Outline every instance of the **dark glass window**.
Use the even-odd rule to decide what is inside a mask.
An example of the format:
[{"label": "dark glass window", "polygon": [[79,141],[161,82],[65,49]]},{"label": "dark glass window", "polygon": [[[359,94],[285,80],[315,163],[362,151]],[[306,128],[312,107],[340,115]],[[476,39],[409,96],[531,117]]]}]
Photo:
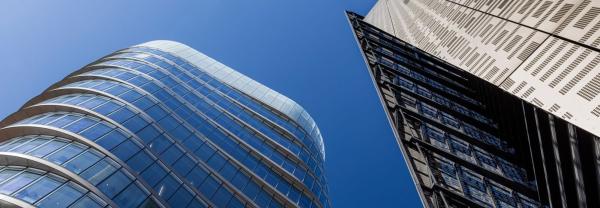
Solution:
[{"label": "dark glass window", "polygon": [[154,186],[155,190],[160,190],[159,194],[162,198],[166,199],[170,198],[172,194],[173,194],[181,184],[170,174],[161,181],[156,185]]},{"label": "dark glass window", "polygon": [[166,171],[157,163],[154,163],[154,164],[144,171],[141,175],[146,181],[150,186],[154,186],[156,184],[166,175]]},{"label": "dark glass window", "polygon": [[140,172],[149,166],[153,161],[151,157],[144,151],[139,151],[136,155],[131,158],[127,163],[132,169],[138,172]]},{"label": "dark glass window", "polygon": [[144,119],[139,116],[141,115],[137,115],[135,116],[134,116],[124,123],[123,126],[124,126],[132,132],[137,132],[141,129],[145,127],[149,123]]},{"label": "dark glass window", "polygon": [[156,151],[157,153],[161,153],[162,152],[168,147],[172,144],[164,135],[160,135],[149,144],[149,147]]},{"label": "dark glass window", "polygon": [[193,197],[191,193],[183,186],[181,186],[177,191],[174,196],[170,198],[168,202],[171,206],[172,207],[184,207],[191,201]]},{"label": "dark glass window", "polygon": [[141,139],[146,142],[149,142],[161,133],[153,126],[151,125],[144,127],[139,133],[138,131],[137,136]]},{"label": "dark glass window", "polygon": [[183,153],[176,145],[172,145],[171,147],[164,152],[162,153],[161,158],[166,163],[170,165],[174,163],[176,160],[180,158]]},{"label": "dark glass window", "polygon": [[99,123],[81,133],[80,134],[84,137],[90,140],[94,141],[98,138],[104,135],[109,132],[112,128],[104,124]]},{"label": "dark glass window", "polygon": [[232,197],[233,196],[229,190],[228,190],[223,186],[222,185],[213,196],[212,198],[212,202],[218,207],[225,207],[228,203],[229,201]]},{"label": "dark glass window", "polygon": [[234,186],[241,190],[243,190],[243,189],[248,182],[249,181],[249,177],[244,173],[240,171],[240,172],[237,173],[231,182]]},{"label": "dark glass window", "polygon": [[99,205],[98,202],[88,196],[83,196],[76,202],[72,204],[69,208],[101,208],[104,206]]},{"label": "dark glass window", "polygon": [[251,181],[250,181],[244,189],[243,191],[250,199],[254,199],[258,194],[260,188],[259,187],[255,182]]},{"label": "dark glass window", "polygon": [[109,117],[115,121],[119,123],[123,123],[125,121],[134,116],[134,113],[126,107],[124,107],[116,111],[108,116]]},{"label": "dark glass window", "polygon": [[202,147],[195,152],[195,154],[199,156],[202,160],[207,161],[215,152],[215,151],[209,144],[205,143]]},{"label": "dark glass window", "polygon": [[97,141],[96,142],[96,143],[109,150],[113,149],[116,146],[125,140],[126,140],[126,138],[121,132],[117,130],[114,130],[112,131],[101,138]]},{"label": "dark glass window", "polygon": [[226,162],[224,158],[219,154],[214,154],[210,159],[208,162],[208,164],[212,167],[217,170],[221,169],[221,168],[224,164]]},{"label": "dark glass window", "polygon": [[212,196],[219,186],[219,184],[212,176],[208,176],[205,181],[200,185],[199,189],[205,196],[210,197]]},{"label": "dark glass window", "polygon": [[156,105],[146,110],[146,113],[152,117],[153,119],[158,120],[162,119],[163,117],[167,115],[167,113],[163,108],[158,105]]},{"label": "dark glass window", "polygon": [[188,172],[195,166],[195,162],[193,160],[186,156],[182,156],[174,165],[174,169],[179,173],[183,175],[187,175]]},{"label": "dark glass window", "polygon": [[133,104],[139,108],[139,109],[144,110],[148,109],[149,108],[154,105],[156,104],[146,97],[141,97],[141,98],[134,102]]},{"label": "dark glass window", "polygon": [[137,207],[141,203],[147,198],[147,194],[138,187],[136,183],[132,183],[122,192],[116,197],[113,199],[115,203],[121,207]]},{"label": "dark glass window", "polygon": [[187,178],[193,186],[198,187],[204,180],[208,175],[207,171],[198,166],[197,166],[188,174]]},{"label": "dark glass window", "polygon": [[233,177],[236,173],[238,169],[230,163],[225,163],[225,165],[219,171],[220,175],[224,177],[225,179],[229,180],[233,178]]},{"label": "dark glass window", "polygon": [[120,171],[116,171],[113,175],[109,177],[101,183],[98,186],[99,189],[110,198],[114,197],[114,196],[122,190],[129,184],[131,183],[131,179],[128,178],[125,174]]},{"label": "dark glass window", "polygon": [[117,157],[123,161],[127,161],[130,157],[137,153],[140,149],[140,147],[139,147],[130,140],[127,140],[123,142],[113,150],[112,149],[112,153],[116,155]]}]

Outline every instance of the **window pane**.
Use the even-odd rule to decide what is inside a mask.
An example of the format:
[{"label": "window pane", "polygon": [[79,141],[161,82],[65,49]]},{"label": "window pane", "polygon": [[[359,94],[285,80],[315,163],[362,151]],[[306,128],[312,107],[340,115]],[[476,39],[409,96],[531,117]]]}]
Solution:
[{"label": "window pane", "polygon": [[204,180],[208,175],[208,173],[200,167],[198,166],[197,166],[188,174],[187,178],[190,182],[190,184],[196,187],[198,187]]},{"label": "window pane", "polygon": [[162,181],[155,186],[153,187],[157,190],[159,190],[159,194],[162,198],[166,199],[170,198],[170,197],[180,185],[178,181],[176,181],[172,175],[167,175]]},{"label": "window pane", "polygon": [[183,153],[176,145],[173,145],[161,155],[161,160],[162,158],[164,162],[169,165],[173,164]]},{"label": "window pane", "polygon": [[107,115],[113,112],[122,106],[112,102],[108,102],[103,105],[100,106],[95,109],[94,110],[99,113],[103,115]]},{"label": "window pane", "polygon": [[146,110],[146,113],[156,120],[160,120],[161,119],[168,114],[166,112],[162,107],[158,106],[160,105],[156,105]]},{"label": "window pane", "polygon": [[172,144],[170,140],[168,140],[164,135],[160,135],[150,143],[149,146],[158,153],[162,153],[166,149]]},{"label": "window pane", "polygon": [[23,173],[19,175],[0,185],[0,193],[8,195],[12,194],[15,191],[19,189],[28,184],[39,177],[39,175],[27,172],[23,172]]},{"label": "window pane", "polygon": [[123,161],[126,161],[132,156],[140,150],[140,147],[139,147],[131,141],[130,140],[126,140],[118,146],[113,150],[112,151],[117,157]]},{"label": "window pane", "polygon": [[56,152],[49,156],[48,155],[48,160],[52,162],[57,164],[61,164],[77,155],[83,151],[84,150],[81,146],[73,144],[70,144],[64,148]]},{"label": "window pane", "polygon": [[30,186],[23,190],[22,190],[15,195],[15,197],[19,198],[32,204],[61,185],[61,183],[48,177],[44,177]]},{"label": "window pane", "polygon": [[146,180],[146,181],[150,186],[154,186],[156,184],[165,176],[166,172],[158,163],[155,163],[151,166],[140,175]]},{"label": "window pane", "polygon": [[221,186],[221,187],[215,194],[212,198],[213,204],[214,202],[217,207],[225,207],[229,201],[231,199],[232,195],[229,191],[230,190],[225,189],[225,187]]},{"label": "window pane", "polygon": [[107,102],[107,100],[96,97],[81,104],[79,105],[81,106],[88,109],[92,109],[106,102]]},{"label": "window pane", "polygon": [[81,198],[76,202],[72,205],[71,204],[70,208],[101,208],[102,206],[100,205],[94,200],[87,196],[85,196]]},{"label": "window pane", "polygon": [[81,173],[81,172],[89,167],[94,164],[101,159],[102,156],[98,153],[92,150],[88,150],[65,164],[64,167],[65,167],[70,170],[77,174]]},{"label": "window pane", "polygon": [[121,95],[120,97],[130,102],[134,101],[141,97],[142,95],[134,90],[131,90]]},{"label": "window pane", "polygon": [[141,116],[137,115],[131,118],[126,122],[123,125],[132,132],[137,132],[148,124],[148,122],[140,117]]},{"label": "window pane", "polygon": [[171,207],[185,207],[191,200],[193,196],[192,195],[187,189],[182,186],[181,186],[174,196],[170,198],[168,202]]},{"label": "window pane", "polygon": [[68,206],[74,202],[76,200],[83,195],[81,192],[70,185],[69,186],[68,184],[61,187],[57,190],[52,193],[52,194],[41,201],[38,205],[39,207],[50,208],[63,208]]},{"label": "window pane", "polygon": [[94,185],[98,184],[99,182],[103,180],[111,174],[116,171],[116,168],[110,164],[109,163],[106,158],[97,163],[93,166],[89,168],[80,175]]},{"label": "window pane", "polygon": [[144,151],[139,151],[138,153],[129,160],[128,159],[127,163],[131,168],[137,172],[140,172],[147,168],[153,161],[148,154]]},{"label": "window pane", "polygon": [[78,116],[68,115],[66,116],[61,118],[49,124],[49,125],[60,128],[78,119],[79,118]]},{"label": "window pane", "polygon": [[140,189],[137,185],[136,183],[132,183],[132,184],[116,197],[113,199],[115,203],[121,207],[136,207],[141,203],[147,198],[147,194]]},{"label": "window pane", "polygon": [[0,173],[0,182],[2,182],[8,178],[15,175],[15,174],[20,171],[14,170],[5,170],[1,172]]},{"label": "window pane", "polygon": [[183,175],[187,175],[188,172],[195,166],[195,162],[193,160],[186,156],[183,156],[175,163],[174,168],[179,174]]},{"label": "window pane", "polygon": [[81,133],[80,134],[86,138],[93,141],[109,132],[112,128],[104,124],[100,124],[100,123],[88,129]]},{"label": "window pane", "polygon": [[60,148],[67,144],[66,142],[58,140],[54,140],[37,149],[29,153],[30,155],[38,157],[44,157],[48,154],[55,151]]},{"label": "window pane", "polygon": [[208,162],[208,164],[212,167],[217,170],[220,170],[221,168],[224,164],[226,162],[224,158],[219,154],[214,154],[214,155]]},{"label": "window pane", "polygon": [[205,196],[210,197],[211,197],[219,186],[219,184],[213,177],[209,176],[199,188],[200,190]]},{"label": "window pane", "polygon": [[99,189],[110,198],[112,198],[129,184],[131,183],[131,179],[130,179],[124,174],[120,171],[118,171],[101,183],[98,186]]},{"label": "window pane", "polygon": [[95,142],[108,150],[114,149],[113,148],[125,140],[126,138],[121,132],[117,130],[114,130],[112,131],[103,137],[99,139],[99,140]]},{"label": "window pane", "polygon": [[85,129],[86,129],[96,123],[98,122],[87,118],[83,118],[78,121],[71,124],[66,127],[65,128],[65,129],[75,133],[78,133]]},{"label": "window pane", "polygon": [[142,110],[148,109],[150,107],[154,105],[154,103],[147,98],[145,97],[143,97],[133,103],[136,106]]},{"label": "window pane", "polygon": [[197,198],[194,198],[191,203],[186,207],[189,208],[204,208],[208,207],[207,205],[202,202]]},{"label": "window pane", "polygon": [[157,136],[160,134],[156,128],[154,126],[150,125],[148,126],[147,126],[139,132],[138,131],[137,136],[147,143],[151,141]]},{"label": "window pane", "polygon": [[21,146],[14,149],[11,152],[23,153],[29,151],[34,148],[48,141],[47,139],[36,139],[31,141],[26,144],[22,145]]},{"label": "window pane", "polygon": [[109,115],[109,117],[119,123],[122,123],[133,116],[134,114],[133,112],[126,107],[124,107]]}]

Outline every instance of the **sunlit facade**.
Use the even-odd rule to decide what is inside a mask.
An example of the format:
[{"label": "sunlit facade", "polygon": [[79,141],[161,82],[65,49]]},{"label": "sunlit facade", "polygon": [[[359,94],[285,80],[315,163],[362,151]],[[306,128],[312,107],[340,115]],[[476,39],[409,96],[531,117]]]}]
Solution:
[{"label": "sunlit facade", "polygon": [[[547,207],[600,207],[600,187],[600,139],[595,135],[558,116],[507,92],[495,85],[412,44],[368,22],[367,18],[348,11],[348,18],[376,89],[424,207],[483,207],[524,208]],[[382,1],[378,5],[394,2],[398,4],[417,4],[412,1]]]},{"label": "sunlit facade", "polygon": [[7,117],[0,124],[0,205],[20,207],[290,207],[330,207],[323,167],[325,156],[322,137],[314,121],[302,107],[288,98],[185,45],[170,41],[153,41],[118,51],[88,65],[55,84],[23,106],[19,111]]}]

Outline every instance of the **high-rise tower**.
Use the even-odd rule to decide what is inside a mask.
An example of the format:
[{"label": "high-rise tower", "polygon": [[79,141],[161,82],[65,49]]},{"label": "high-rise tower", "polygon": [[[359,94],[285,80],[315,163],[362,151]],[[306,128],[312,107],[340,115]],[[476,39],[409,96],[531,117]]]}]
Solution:
[{"label": "high-rise tower", "polygon": [[[436,51],[428,53],[428,48],[420,49],[420,45],[411,42],[411,38],[420,39],[432,38],[430,33],[420,33],[410,37],[399,35],[396,22],[402,21],[411,26],[403,31],[412,33],[418,31],[419,20],[434,21],[435,19],[422,9],[414,8],[412,12],[400,11],[391,6],[398,4],[428,6],[439,9],[448,2],[408,0],[404,1],[393,1],[381,0],[366,18],[348,11],[348,18],[390,123],[423,203],[425,207],[583,207],[600,207],[600,139],[591,130],[598,126],[598,122],[580,126],[556,115],[558,107],[552,107],[548,113],[543,106],[505,91],[485,77],[481,77],[442,55]],[[452,29],[452,25],[434,25],[436,29]],[[410,16],[415,19],[395,18],[394,14]],[[444,47],[433,43],[425,46],[435,49]],[[485,54],[488,49],[477,49],[475,53]],[[372,25],[368,21],[379,23],[385,22],[393,24]],[[570,102],[564,97],[555,99],[563,102]],[[460,44],[455,39],[450,44]],[[600,88],[591,92],[599,93]],[[433,26],[425,23],[423,27]],[[591,66],[593,70],[600,70]]]},{"label": "high-rise tower", "polygon": [[0,122],[0,200],[3,206],[32,207],[309,207],[329,207],[326,182],[323,175],[324,147],[320,132],[314,121],[302,107],[293,101],[195,50],[182,44],[170,41],[154,41],[117,51],[73,73],[24,105],[20,110]]},{"label": "high-rise tower", "polygon": [[380,0],[366,16],[365,21],[416,47],[487,81],[589,132],[600,135],[600,77],[600,1],[594,0]]}]

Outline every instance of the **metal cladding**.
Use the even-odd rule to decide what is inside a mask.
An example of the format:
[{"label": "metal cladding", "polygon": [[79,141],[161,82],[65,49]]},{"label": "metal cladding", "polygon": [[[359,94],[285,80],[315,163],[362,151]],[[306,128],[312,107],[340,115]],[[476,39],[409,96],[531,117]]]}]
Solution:
[{"label": "metal cladding", "polygon": [[325,155],[322,137],[314,121],[304,109],[292,100],[189,47],[177,42],[160,40],[148,42],[118,51],[102,58],[71,74],[28,102],[18,111],[0,122],[0,206],[15,207],[285,207],[330,207],[323,167]]},{"label": "metal cladding", "polygon": [[600,135],[600,77],[600,0],[488,0],[484,1],[468,0],[380,0],[364,19],[366,21],[402,40],[489,82],[516,96],[596,135]]},{"label": "metal cladding", "polygon": [[[528,103],[461,67],[439,58],[435,52],[431,54],[410,43],[399,38],[382,29],[363,20],[386,19],[372,14],[370,19],[348,11],[347,15],[375,86],[421,199],[425,207],[510,207],[514,208],[557,207],[599,207],[600,175],[600,138],[582,128],[576,126],[569,121],[544,110],[540,105]],[[380,1],[372,12],[387,11],[384,6],[395,1]],[[394,3],[412,5],[419,4],[412,0]],[[429,37],[425,33],[412,38]]]}]

